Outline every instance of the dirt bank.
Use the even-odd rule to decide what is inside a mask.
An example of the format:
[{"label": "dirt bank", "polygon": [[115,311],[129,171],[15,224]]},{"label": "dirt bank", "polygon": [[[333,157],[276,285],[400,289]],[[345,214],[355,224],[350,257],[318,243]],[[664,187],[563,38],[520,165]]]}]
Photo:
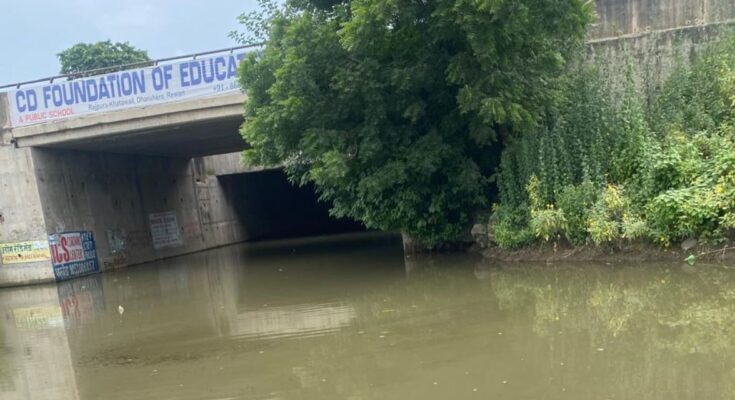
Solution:
[{"label": "dirt bank", "polygon": [[609,246],[579,246],[575,247],[565,244],[542,243],[515,250],[504,249],[494,246],[486,248],[474,247],[473,251],[479,252],[487,259],[507,262],[522,261],[549,262],[591,261],[598,262],[619,262],[684,261],[691,255],[695,255],[697,262],[702,261],[714,262],[721,261],[735,261],[735,245],[731,244],[717,246],[697,245],[686,250],[679,245],[664,248],[650,243],[640,242]]}]

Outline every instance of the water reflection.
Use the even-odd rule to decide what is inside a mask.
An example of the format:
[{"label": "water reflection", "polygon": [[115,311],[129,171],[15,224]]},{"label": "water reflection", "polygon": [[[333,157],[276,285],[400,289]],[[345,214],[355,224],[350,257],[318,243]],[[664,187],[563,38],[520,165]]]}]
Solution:
[{"label": "water reflection", "polygon": [[700,266],[686,269],[678,265],[613,266],[597,265],[491,265],[464,255],[404,259],[399,238],[367,234],[318,240],[238,246],[48,286],[0,290],[0,399],[209,399],[232,398],[261,399],[466,399],[487,398],[532,399],[732,399],[735,393],[735,271],[721,266]]},{"label": "water reflection", "polygon": [[[605,392],[609,398],[636,398],[659,399],[681,398],[704,399],[734,398],[735,390],[735,300],[735,271],[721,266],[700,266],[696,269],[677,265],[658,265],[611,267],[586,265],[582,267],[552,268],[505,268],[492,273],[493,290],[501,310],[517,315],[532,315],[531,328],[536,335],[544,339],[549,357],[544,364],[550,369],[571,361],[588,366],[584,374],[596,384],[586,389],[588,395]],[[562,372],[555,379],[568,381],[579,378],[579,369],[559,368]]]},{"label": "water reflection", "polygon": [[69,345],[64,327],[63,313],[58,301],[56,287],[46,287],[17,289],[0,291],[0,314],[3,320],[0,330],[0,398],[9,400],[24,399],[78,399],[77,384],[75,378]]}]

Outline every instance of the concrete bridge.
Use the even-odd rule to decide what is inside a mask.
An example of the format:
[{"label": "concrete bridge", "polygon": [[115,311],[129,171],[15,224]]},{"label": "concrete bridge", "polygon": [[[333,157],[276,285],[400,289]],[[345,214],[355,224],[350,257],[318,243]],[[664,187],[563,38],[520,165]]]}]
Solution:
[{"label": "concrete bridge", "polygon": [[[247,146],[239,134],[245,97],[231,76],[221,81],[202,82],[190,98],[130,106],[121,89],[117,99],[97,99],[93,102],[54,101],[53,92],[59,83],[44,82],[40,85],[14,87],[0,96],[0,287],[60,280],[244,241],[346,231],[358,228],[353,222],[329,220],[326,206],[317,202],[312,189],[291,187],[280,170],[247,170],[242,166],[240,152]],[[185,97],[192,85],[181,85],[186,77],[193,81],[190,68],[193,62],[206,66],[207,58],[171,62],[170,88],[160,90],[161,96]],[[141,77],[148,76],[148,97],[153,98],[155,78],[152,66],[140,69]],[[122,108],[113,111],[87,112],[111,104]],[[35,99],[36,109],[28,110],[31,99]],[[90,100],[91,89],[84,95]]]},{"label": "concrete bridge", "polygon": [[[241,166],[239,152],[247,147],[238,133],[245,96],[236,85],[237,62],[245,55],[239,51],[213,52],[184,59],[168,59],[150,66],[100,75],[83,74],[70,80],[63,77],[0,88],[0,128],[0,286],[54,281],[249,240],[356,229],[354,223],[329,220],[325,206],[317,203],[312,189],[293,189],[278,170],[247,171]],[[589,46],[593,53],[622,70],[630,55],[657,80],[670,69],[678,55],[694,53],[732,28],[735,22],[735,3],[731,0],[596,0],[600,20],[589,32]],[[648,77],[642,80],[643,86],[655,86]]]}]

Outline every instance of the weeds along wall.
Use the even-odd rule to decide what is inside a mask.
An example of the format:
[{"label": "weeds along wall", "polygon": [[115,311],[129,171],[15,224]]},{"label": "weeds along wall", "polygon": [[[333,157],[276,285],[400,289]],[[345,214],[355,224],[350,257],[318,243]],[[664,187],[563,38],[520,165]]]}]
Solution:
[{"label": "weeds along wall", "polygon": [[599,22],[591,31],[586,57],[570,66],[570,72],[560,80],[558,95],[536,130],[519,133],[508,138],[497,177],[500,201],[494,207],[491,232],[496,242],[505,247],[519,247],[538,240],[549,241],[564,240],[576,245],[588,243],[611,244],[642,238],[665,245],[691,237],[710,242],[726,241],[735,225],[735,132],[733,121],[735,117],[735,37],[732,33],[735,4],[730,1],[640,1],[600,0],[598,4]]},{"label": "weeds along wall", "polygon": [[597,0],[597,21],[590,30],[588,36],[588,59],[606,63],[612,71],[624,71],[626,64],[632,61],[636,67],[636,83],[648,95],[654,94],[659,88],[663,81],[677,65],[690,63],[707,48],[709,44],[730,33],[735,29],[735,1],[729,0]]}]

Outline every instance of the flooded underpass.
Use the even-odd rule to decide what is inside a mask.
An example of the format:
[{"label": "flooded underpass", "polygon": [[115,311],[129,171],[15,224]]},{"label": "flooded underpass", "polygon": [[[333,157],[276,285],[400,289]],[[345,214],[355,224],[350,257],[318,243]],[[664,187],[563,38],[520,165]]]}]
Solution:
[{"label": "flooded underpass", "polygon": [[735,270],[722,265],[650,264],[643,265],[533,264],[495,265],[470,255],[446,255],[404,260],[400,237],[366,233],[310,239],[239,245],[52,285],[0,290],[0,399],[549,399],[735,399]]}]

